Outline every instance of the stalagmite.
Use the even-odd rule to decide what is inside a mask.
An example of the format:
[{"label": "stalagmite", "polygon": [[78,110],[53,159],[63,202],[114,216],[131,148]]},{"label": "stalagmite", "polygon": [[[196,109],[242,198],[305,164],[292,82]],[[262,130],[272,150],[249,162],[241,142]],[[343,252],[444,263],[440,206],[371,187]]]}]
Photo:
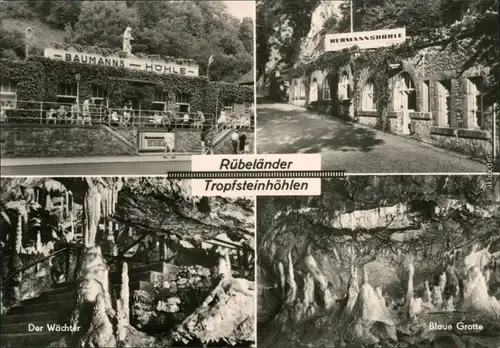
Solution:
[{"label": "stalagmite", "polygon": [[351,264],[351,273],[348,286],[348,294],[347,303],[345,309],[345,313],[350,313],[356,303],[359,292],[358,275],[356,266],[353,264]]},{"label": "stalagmite", "polygon": [[121,281],[121,288],[120,297],[123,302],[124,308],[127,317],[127,321],[130,316],[130,303],[129,282],[128,269],[128,265],[125,261],[122,266]]},{"label": "stalagmite", "polygon": [[304,263],[307,269],[319,284],[319,290],[321,294],[323,301],[324,306],[328,309],[334,306],[335,300],[328,287],[328,283],[326,278],[323,274],[318,267],[316,262],[311,252],[311,247],[312,246],[308,245],[304,259]]},{"label": "stalagmite", "polygon": [[312,305],[314,302],[314,280],[312,276],[308,271],[307,273],[304,282],[304,304],[306,307]]},{"label": "stalagmite", "polygon": [[106,302],[103,294],[99,293],[96,297],[96,300],[92,315],[92,322],[87,332],[82,339],[79,346],[84,347],[93,347],[97,348],[112,347],[116,347],[116,341],[113,332],[113,327],[111,322],[106,313]]},{"label": "stalagmite", "polygon": [[412,260],[408,265],[408,283],[406,299],[406,306],[409,310],[410,306],[410,305],[414,298],[413,278],[414,274],[414,268]]},{"label": "stalagmite", "polygon": [[453,311],[455,310],[454,303],[454,296],[450,296],[447,300],[445,304],[444,309],[447,311]]},{"label": "stalagmite", "polygon": [[279,276],[280,284],[279,282],[280,290],[282,293],[283,298],[286,298],[286,278],[283,263],[281,262],[279,262],[278,266]]},{"label": "stalagmite", "polygon": [[383,295],[382,288],[379,286],[378,285],[375,289],[375,291],[380,300],[385,307],[386,305],[386,301]]},{"label": "stalagmite", "polygon": [[485,282],[488,284],[490,280],[491,274],[491,270],[488,268],[487,267],[484,271],[484,274]]},{"label": "stalagmite", "polygon": [[289,251],[287,256],[288,262],[288,270],[286,280],[287,286],[286,303],[288,304],[292,304],[295,302],[297,294],[297,285],[295,281],[293,262],[291,254],[291,251]]},{"label": "stalagmite", "polygon": [[500,302],[495,298],[489,296],[487,284],[478,266],[473,266],[467,273],[467,277],[464,283],[463,301],[462,301],[460,310],[478,312],[483,315],[490,316],[495,319],[498,319],[500,315]]},{"label": "stalagmite", "polygon": [[[363,278],[363,282],[355,305],[350,315],[353,321],[353,327],[347,329],[352,331],[355,339],[368,344],[374,344],[379,342],[381,336],[387,336],[392,340],[397,341],[397,337],[394,320],[391,317],[388,309],[381,300],[372,287],[368,282],[368,275],[366,267],[364,267]],[[383,333],[373,326],[377,323],[382,323],[384,327]]]},{"label": "stalagmite", "polygon": [[423,299],[423,302],[428,305],[432,303],[432,293],[429,286],[429,282],[427,281],[425,281],[424,285],[425,287]]},{"label": "stalagmite", "polygon": [[433,288],[432,295],[432,304],[437,308],[441,308],[443,304],[443,300],[441,288],[439,285]]},{"label": "stalagmite", "polygon": [[442,294],[444,292],[446,285],[447,281],[446,272],[444,272],[440,275],[439,279],[438,286]]},{"label": "stalagmite", "polygon": [[23,222],[23,217],[20,213],[20,215],[18,215],[16,230],[15,246],[15,250],[17,254],[21,253],[22,249],[23,237],[23,230],[22,226]]}]

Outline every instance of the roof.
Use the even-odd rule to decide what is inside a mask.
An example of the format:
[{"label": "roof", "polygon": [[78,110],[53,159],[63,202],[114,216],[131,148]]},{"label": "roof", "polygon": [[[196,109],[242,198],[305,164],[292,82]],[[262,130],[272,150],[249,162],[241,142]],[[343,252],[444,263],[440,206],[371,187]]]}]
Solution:
[{"label": "roof", "polygon": [[240,78],[236,83],[240,85],[254,84],[254,75],[253,70],[251,70]]}]

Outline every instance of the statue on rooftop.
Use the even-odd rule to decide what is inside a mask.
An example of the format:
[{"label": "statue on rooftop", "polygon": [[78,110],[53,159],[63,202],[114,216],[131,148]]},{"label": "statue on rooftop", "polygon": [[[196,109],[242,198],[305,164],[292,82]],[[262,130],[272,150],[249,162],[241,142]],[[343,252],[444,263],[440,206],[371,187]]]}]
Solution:
[{"label": "statue on rooftop", "polygon": [[123,34],[123,52],[127,53],[128,54],[132,54],[132,50],[131,41],[134,40],[132,36],[132,29],[131,27],[127,27]]}]

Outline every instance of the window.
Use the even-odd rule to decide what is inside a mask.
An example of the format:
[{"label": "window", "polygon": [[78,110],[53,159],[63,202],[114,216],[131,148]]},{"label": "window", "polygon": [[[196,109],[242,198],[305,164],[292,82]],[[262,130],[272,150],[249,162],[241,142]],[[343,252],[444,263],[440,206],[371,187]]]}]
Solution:
[{"label": "window", "polygon": [[438,82],[438,125],[445,126],[451,126],[451,80],[444,80]]},{"label": "window", "polygon": [[245,101],[244,103],[245,113],[252,113],[253,104],[254,103],[250,102]]},{"label": "window", "polygon": [[234,110],[234,103],[230,101],[225,101],[224,104],[224,110],[226,113],[227,114],[231,114]]},{"label": "window", "polygon": [[430,99],[431,101],[430,94],[430,82],[427,80],[423,82],[422,87],[422,111],[425,112],[430,112]]},{"label": "window", "polygon": [[467,108],[468,126],[471,128],[479,128],[482,126],[483,110],[483,81],[482,77],[474,77],[467,80]]},{"label": "window", "polygon": [[15,109],[17,104],[17,87],[15,82],[9,79],[3,79],[2,77],[1,82],[0,96],[1,106],[2,109]]},{"label": "window", "polygon": [[323,97],[322,99],[326,101],[327,100],[331,100],[330,86],[329,81],[329,77],[327,77],[324,82],[323,85]]},{"label": "window", "polygon": [[394,96],[393,100],[394,104],[393,106],[394,110],[416,110],[416,95],[415,86],[413,81],[409,74],[405,72],[398,77],[395,85]]},{"label": "window", "polygon": [[190,98],[188,94],[182,93],[176,93],[176,103],[179,112],[189,112],[190,110]]},{"label": "window", "polygon": [[102,86],[94,85],[92,87],[92,98],[93,102],[97,105],[104,105],[108,106],[107,93],[107,92]]},{"label": "window", "polygon": [[61,83],[58,85],[57,94],[57,101],[61,103],[74,103],[77,99],[78,95],[77,88],[77,84],[76,82],[74,83]]},{"label": "window", "polygon": [[348,76],[345,72],[340,78],[338,86],[338,94],[339,100],[345,100],[350,99],[351,95],[349,81]]},{"label": "window", "polygon": [[361,109],[365,111],[371,111],[375,110],[374,95],[374,91],[373,84],[369,83],[364,87],[362,97],[362,102]]},{"label": "window", "polygon": [[152,105],[152,109],[155,111],[167,111],[168,101],[168,94],[165,92],[158,90],[155,92],[155,96]]}]

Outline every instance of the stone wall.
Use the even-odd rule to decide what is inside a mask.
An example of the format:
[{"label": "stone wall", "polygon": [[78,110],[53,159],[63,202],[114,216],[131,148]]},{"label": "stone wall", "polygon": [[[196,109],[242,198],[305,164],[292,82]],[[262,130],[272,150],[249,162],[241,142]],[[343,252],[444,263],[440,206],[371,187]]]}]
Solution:
[{"label": "stone wall", "polygon": [[110,156],[131,155],[135,155],[135,150],[100,126],[90,126],[80,127],[72,125],[46,125],[42,126],[36,125],[17,125],[15,126],[2,126],[1,139],[1,156],[5,158],[36,157],[70,157],[93,156]]},{"label": "stone wall", "polygon": [[201,145],[201,130],[184,130],[180,129],[175,131],[176,134],[175,139],[175,148],[176,152],[191,152],[195,149],[198,149]]}]

